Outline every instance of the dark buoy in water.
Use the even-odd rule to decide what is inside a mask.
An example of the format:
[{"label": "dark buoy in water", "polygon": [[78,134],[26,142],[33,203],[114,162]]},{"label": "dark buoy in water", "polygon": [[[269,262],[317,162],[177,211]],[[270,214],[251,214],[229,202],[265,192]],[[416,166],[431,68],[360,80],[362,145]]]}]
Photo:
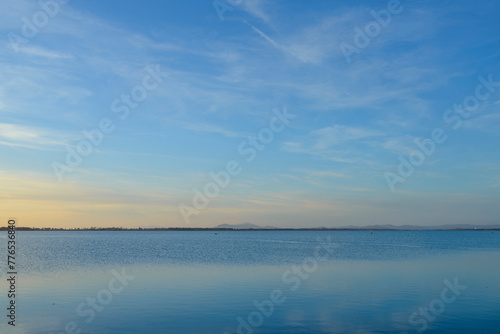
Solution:
[{"label": "dark buoy in water", "polygon": [[370,232],[370,234],[373,234],[373,232]]},{"label": "dark buoy in water", "polygon": [[214,234],[217,235],[216,231]]}]

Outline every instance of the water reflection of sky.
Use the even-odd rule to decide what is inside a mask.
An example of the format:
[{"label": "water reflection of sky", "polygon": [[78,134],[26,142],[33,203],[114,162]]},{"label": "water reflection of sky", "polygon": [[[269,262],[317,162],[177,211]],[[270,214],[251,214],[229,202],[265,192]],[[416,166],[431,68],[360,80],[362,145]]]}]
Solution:
[{"label": "water reflection of sky", "polygon": [[[419,327],[410,326],[408,317],[420,307],[428,307],[430,302],[439,297],[444,287],[444,278],[452,281],[455,277],[468,288],[433,321],[429,321],[427,333],[495,332],[499,328],[500,296],[500,251],[483,249],[452,252],[405,259],[331,259],[319,263],[317,270],[310,273],[308,278],[300,280],[300,286],[293,292],[291,288],[294,284],[283,282],[282,275],[291,268],[291,263],[257,264],[189,263],[184,265],[173,263],[127,263],[108,263],[98,266],[66,265],[54,271],[47,271],[40,275],[38,271],[27,272],[19,279],[18,324],[14,331],[3,323],[0,327],[1,333],[60,333],[68,322],[74,321],[84,333],[235,333],[238,325],[237,317],[245,319],[258,308],[252,303],[270,299],[270,292],[278,288],[283,291],[286,301],[276,306],[273,313],[257,328],[252,328],[255,333],[400,333],[403,329],[414,334]],[[77,307],[89,297],[95,297],[101,289],[106,289],[113,276],[110,271],[115,268],[119,273],[124,267],[126,273],[135,277],[121,293],[112,295],[113,300],[89,323],[75,312]],[[7,298],[2,294],[0,300],[4,306]],[[312,255],[312,247],[302,258]],[[298,256],[292,263],[300,264]]]}]

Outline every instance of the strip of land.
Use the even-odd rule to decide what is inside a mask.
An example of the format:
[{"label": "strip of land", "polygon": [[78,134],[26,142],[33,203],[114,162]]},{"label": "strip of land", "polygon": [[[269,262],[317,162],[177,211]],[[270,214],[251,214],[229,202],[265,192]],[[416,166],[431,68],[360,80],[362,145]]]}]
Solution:
[{"label": "strip of land", "polygon": [[[225,224],[210,228],[192,227],[137,227],[133,228],[113,227],[66,228],[57,228],[45,227],[41,228],[25,227],[15,227],[19,231],[466,231],[483,230],[491,231],[500,230],[500,225],[475,225],[465,224],[451,225],[429,226],[404,225],[400,226],[390,225],[349,226],[336,227],[326,228],[328,227],[306,228],[282,228],[270,226],[260,226],[248,223],[232,225]],[[8,226],[0,227],[0,231],[8,231]]]}]

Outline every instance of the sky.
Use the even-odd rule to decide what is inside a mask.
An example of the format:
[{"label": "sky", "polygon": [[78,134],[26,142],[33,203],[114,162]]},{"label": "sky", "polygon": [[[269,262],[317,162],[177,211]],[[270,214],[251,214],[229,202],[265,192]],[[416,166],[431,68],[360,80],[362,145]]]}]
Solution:
[{"label": "sky", "polygon": [[185,1],[91,0],[0,0],[0,219],[16,218],[20,227],[211,227],[221,224],[249,223],[282,227],[334,227],[352,225],[392,224],[396,225],[499,224],[500,194],[500,3],[493,1],[392,1],[195,0]]}]

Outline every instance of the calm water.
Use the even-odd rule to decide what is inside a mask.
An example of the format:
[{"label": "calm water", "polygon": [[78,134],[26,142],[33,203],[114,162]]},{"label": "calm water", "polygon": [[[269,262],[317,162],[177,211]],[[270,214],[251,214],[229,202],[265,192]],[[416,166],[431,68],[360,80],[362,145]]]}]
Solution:
[{"label": "calm water", "polygon": [[[24,232],[17,232],[18,291],[16,327],[7,326],[4,314],[0,326],[1,333],[299,333],[500,333],[500,232],[479,231],[469,232],[417,232],[311,231],[207,232]],[[0,303],[5,315],[7,306],[6,257],[6,233],[2,232],[0,243],[0,265],[2,276],[0,284]]]}]

